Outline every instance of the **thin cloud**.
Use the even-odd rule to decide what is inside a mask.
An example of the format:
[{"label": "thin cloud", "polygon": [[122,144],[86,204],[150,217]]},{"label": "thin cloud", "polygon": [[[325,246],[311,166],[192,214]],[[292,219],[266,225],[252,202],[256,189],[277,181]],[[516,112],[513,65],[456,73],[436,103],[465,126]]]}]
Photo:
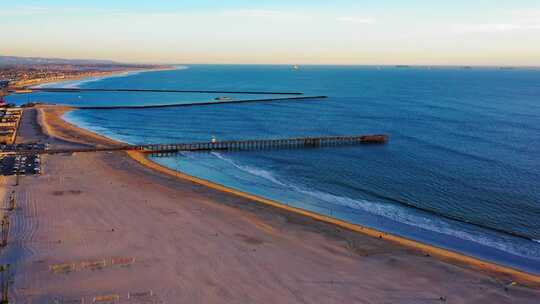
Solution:
[{"label": "thin cloud", "polygon": [[[81,12],[99,12],[95,9],[87,9],[79,7],[49,7],[27,6],[16,6],[16,7],[4,9],[0,10],[0,16],[8,17],[13,16],[15,17],[20,16],[45,15],[48,14],[63,14]],[[102,12],[108,12],[107,10]]]},{"label": "thin cloud", "polygon": [[336,20],[343,23],[356,24],[372,24],[376,22],[376,20],[372,18],[355,17],[351,16],[344,16],[336,18],[338,19]]},{"label": "thin cloud", "polygon": [[33,7],[21,6],[19,7],[9,8],[0,10],[0,16],[26,16],[30,15],[43,14],[49,12],[49,8],[43,7]]},{"label": "thin cloud", "polygon": [[461,25],[456,28],[458,32],[471,33],[501,33],[508,32],[523,31],[540,30],[540,24],[526,24],[504,23],[499,23],[497,24],[483,24]]},{"label": "thin cloud", "polygon": [[521,21],[526,20],[539,20],[540,18],[540,10],[519,10],[517,11],[512,11],[511,14],[513,17],[514,18],[519,18]]},{"label": "thin cloud", "polygon": [[303,14],[294,12],[290,12],[275,10],[251,9],[238,9],[236,10],[226,10],[222,12],[222,15],[230,17],[237,17],[260,18],[285,19],[301,19],[310,18],[310,16]]}]

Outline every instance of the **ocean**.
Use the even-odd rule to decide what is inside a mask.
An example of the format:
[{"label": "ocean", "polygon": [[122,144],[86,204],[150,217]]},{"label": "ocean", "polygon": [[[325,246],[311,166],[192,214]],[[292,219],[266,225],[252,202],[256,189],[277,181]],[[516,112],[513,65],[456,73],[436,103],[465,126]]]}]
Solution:
[{"label": "ocean", "polygon": [[[134,144],[209,141],[214,136],[219,140],[252,139],[310,136],[373,134],[385,133],[392,137],[387,145],[234,152],[188,153],[152,159],[170,168],[241,190],[288,204],[531,272],[540,274],[540,118],[540,69],[452,68],[329,66],[303,66],[296,70],[289,66],[241,65],[190,65],[173,70],[138,73],[57,84],[64,87],[256,91],[299,91],[309,95],[328,95],[329,99],[171,108],[98,110],[76,110],[65,115],[65,119],[77,125],[114,139]],[[7,100],[14,103],[39,102],[91,106],[148,105],[207,101],[224,94],[95,92],[75,93],[41,93],[8,96]],[[269,97],[229,94],[232,98],[252,99]]]}]

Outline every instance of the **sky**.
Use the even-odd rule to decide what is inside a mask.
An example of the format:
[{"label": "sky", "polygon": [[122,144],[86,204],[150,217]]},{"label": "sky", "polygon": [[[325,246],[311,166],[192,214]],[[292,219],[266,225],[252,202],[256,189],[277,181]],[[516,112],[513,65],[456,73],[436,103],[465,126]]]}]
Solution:
[{"label": "sky", "polygon": [[398,64],[423,65],[467,65],[540,66],[540,0],[455,0],[451,1],[429,0],[335,0],[331,1],[311,0],[274,0],[270,1],[224,0],[155,0],[151,1],[105,0],[80,1],[72,0],[0,0],[0,55],[93,59],[108,59],[126,62],[149,63],[187,63],[322,64],[364,64],[375,65]]}]

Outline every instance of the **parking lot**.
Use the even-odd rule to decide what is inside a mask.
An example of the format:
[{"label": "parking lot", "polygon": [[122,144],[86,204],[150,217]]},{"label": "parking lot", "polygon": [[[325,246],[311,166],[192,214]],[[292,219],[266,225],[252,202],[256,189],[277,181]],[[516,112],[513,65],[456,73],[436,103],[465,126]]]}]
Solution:
[{"label": "parking lot", "polygon": [[0,174],[5,176],[10,175],[33,175],[41,173],[41,161],[39,155],[35,154],[29,155],[8,155],[0,156]]}]

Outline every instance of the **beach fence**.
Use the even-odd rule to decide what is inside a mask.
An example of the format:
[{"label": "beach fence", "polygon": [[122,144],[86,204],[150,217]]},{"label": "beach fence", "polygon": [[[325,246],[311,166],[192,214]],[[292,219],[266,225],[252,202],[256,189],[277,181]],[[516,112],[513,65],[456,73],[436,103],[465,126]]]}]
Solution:
[{"label": "beach fence", "polygon": [[[0,265],[0,287],[1,291],[0,300],[0,304],[9,304],[9,297],[8,293],[12,278],[10,267],[10,264],[6,264],[4,265]],[[8,238],[10,230],[10,220],[9,213],[3,213],[2,219],[0,223],[1,235],[0,244],[0,248],[5,248],[8,244]],[[7,211],[14,211],[16,207],[15,191],[12,191],[8,200],[7,205],[5,209]]]}]

